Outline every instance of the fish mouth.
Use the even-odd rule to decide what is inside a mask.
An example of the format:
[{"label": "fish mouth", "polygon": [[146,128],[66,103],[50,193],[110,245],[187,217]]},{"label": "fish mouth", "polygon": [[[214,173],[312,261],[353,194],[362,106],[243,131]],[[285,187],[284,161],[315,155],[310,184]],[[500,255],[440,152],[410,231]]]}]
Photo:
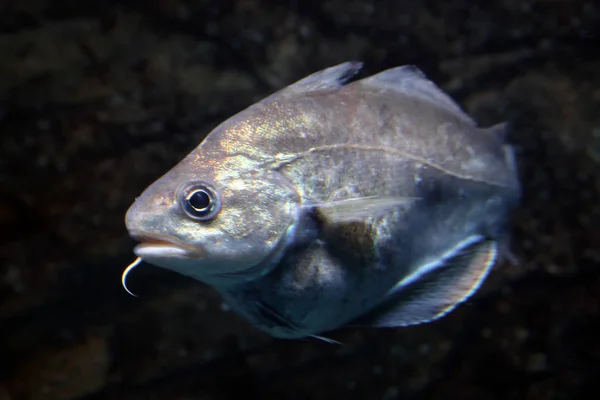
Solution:
[{"label": "fish mouth", "polygon": [[199,259],[204,257],[205,253],[201,248],[182,241],[169,235],[159,234],[134,230],[129,232],[132,239],[140,242],[134,249],[134,253],[139,257],[143,259],[150,258],[188,258]]}]

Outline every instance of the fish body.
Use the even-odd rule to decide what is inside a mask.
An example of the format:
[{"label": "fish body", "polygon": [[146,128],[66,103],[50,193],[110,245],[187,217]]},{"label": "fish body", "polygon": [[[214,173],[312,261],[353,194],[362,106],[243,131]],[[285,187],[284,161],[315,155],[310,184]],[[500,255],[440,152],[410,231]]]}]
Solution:
[{"label": "fish body", "polygon": [[311,75],[254,104],[217,126],[194,151],[144,191],[127,212],[126,224],[131,236],[141,242],[134,251],[144,261],[191,277],[214,287],[231,307],[257,327],[276,337],[295,338],[313,336],[349,325],[396,327],[428,322],[442,316],[475,293],[496,260],[499,244],[504,240],[509,212],[519,202],[520,188],[512,150],[505,142],[505,124],[481,130],[458,105],[413,66],[398,67],[349,83],[362,64],[349,61]]}]

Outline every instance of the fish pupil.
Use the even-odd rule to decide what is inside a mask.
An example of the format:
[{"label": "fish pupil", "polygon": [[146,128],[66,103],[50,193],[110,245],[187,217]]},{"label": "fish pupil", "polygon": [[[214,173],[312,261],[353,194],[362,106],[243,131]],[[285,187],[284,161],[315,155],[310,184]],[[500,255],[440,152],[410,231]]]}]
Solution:
[{"label": "fish pupil", "polygon": [[192,193],[188,198],[189,203],[193,209],[199,212],[207,211],[210,207],[211,201],[209,194],[203,190],[197,190]]},{"label": "fish pupil", "polygon": [[194,182],[186,184],[186,186],[179,190],[178,194],[181,207],[185,214],[192,219],[199,221],[206,221],[214,218],[219,212],[221,208],[221,201],[217,193],[209,184],[202,182]]}]

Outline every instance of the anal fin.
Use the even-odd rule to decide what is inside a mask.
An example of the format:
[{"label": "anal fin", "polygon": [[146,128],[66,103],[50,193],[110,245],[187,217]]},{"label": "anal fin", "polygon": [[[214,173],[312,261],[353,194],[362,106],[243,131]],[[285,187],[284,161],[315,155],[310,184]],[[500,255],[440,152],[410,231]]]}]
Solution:
[{"label": "anal fin", "polygon": [[352,325],[357,326],[398,327],[430,322],[445,315],[467,299],[478,289],[489,272],[497,257],[497,242],[474,236],[460,243],[434,262],[423,266],[414,273],[397,284],[381,305],[366,315],[357,319]]},{"label": "anal fin", "polygon": [[290,331],[297,331],[298,327],[292,323],[285,317],[268,304],[261,300],[257,300],[255,303],[255,316],[259,318],[262,324],[270,328],[279,328],[286,329]]}]

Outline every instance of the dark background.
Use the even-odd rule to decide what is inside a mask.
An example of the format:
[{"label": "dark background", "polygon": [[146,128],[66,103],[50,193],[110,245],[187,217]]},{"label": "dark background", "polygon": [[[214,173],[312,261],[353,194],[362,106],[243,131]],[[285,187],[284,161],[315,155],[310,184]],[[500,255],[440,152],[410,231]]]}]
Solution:
[{"label": "dark background", "polygon": [[[600,10],[599,1],[537,0],[470,1],[346,0],[313,1],[207,0],[89,1],[2,0],[0,12],[0,399],[378,399],[597,399],[600,362]],[[345,345],[341,346],[311,341],[274,341],[222,307],[220,298],[202,284],[147,265],[134,271],[129,282],[139,298],[130,297],[120,286],[120,273],[133,259],[133,245],[124,228],[124,213],[137,194],[194,148],[216,124],[267,94],[319,69],[352,59],[365,60],[364,75],[397,65],[415,64],[456,99],[484,126],[507,120],[514,124],[509,139],[515,144],[524,191],[522,208],[515,212],[512,248],[520,264],[501,263],[473,299],[439,322],[400,330],[343,330],[330,335]]]}]

